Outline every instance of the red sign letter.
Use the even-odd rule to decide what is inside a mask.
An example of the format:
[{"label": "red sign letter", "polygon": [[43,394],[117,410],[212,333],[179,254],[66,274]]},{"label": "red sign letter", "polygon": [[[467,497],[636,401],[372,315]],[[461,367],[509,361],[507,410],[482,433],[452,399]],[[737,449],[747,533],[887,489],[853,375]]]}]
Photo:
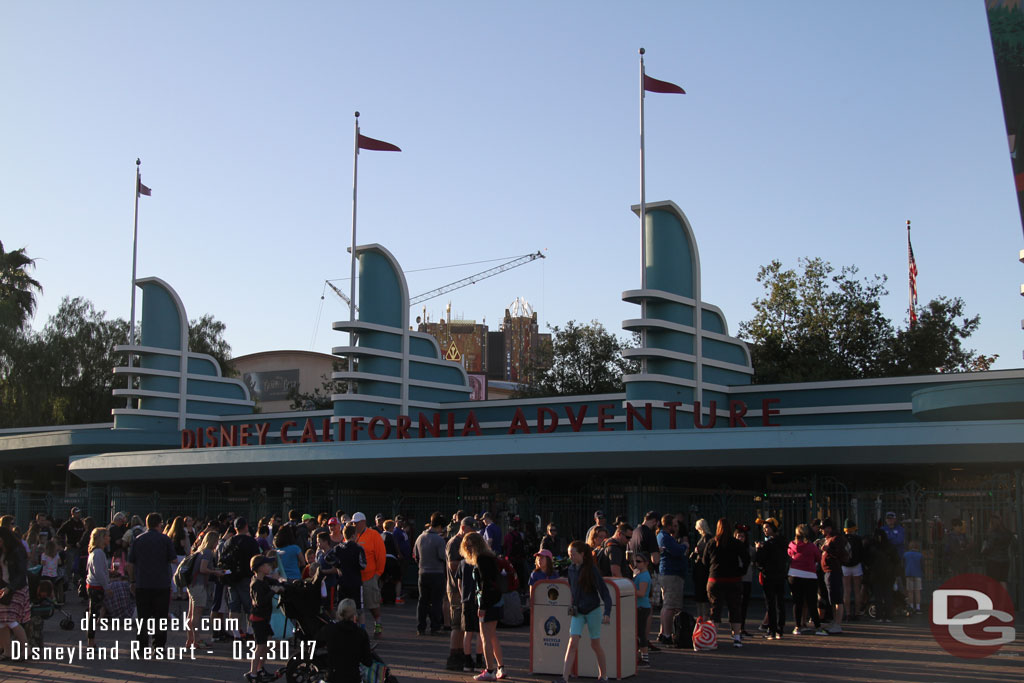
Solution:
[{"label": "red sign letter", "polygon": [[195,448],[195,436],[191,430],[182,430],[181,435],[181,449],[188,449]]},{"label": "red sign letter", "polygon": [[265,445],[267,433],[269,429],[269,423],[262,423],[257,426],[258,445]]},{"label": "red sign letter", "polygon": [[[537,433],[549,433],[554,432],[557,428],[559,420],[556,412],[550,408],[541,406],[537,410]],[[549,415],[551,420],[550,426],[545,426],[545,415]]]},{"label": "red sign letter", "polygon": [[745,427],[747,426],[746,422],[742,419],[747,411],[747,405],[742,401],[730,401],[729,407],[730,417],[729,415],[730,427],[734,427],[738,426]]},{"label": "red sign letter", "polygon": [[[381,416],[374,416],[369,422],[367,429],[371,440],[386,440],[390,435],[392,427],[388,418]],[[382,435],[377,436],[374,429],[378,424],[383,424],[384,428]]]},{"label": "red sign letter", "polygon": [[701,402],[696,400],[693,404],[693,411],[694,424],[696,428],[701,429],[713,428],[715,426],[717,419],[717,403],[713,399],[710,403],[710,410],[708,424],[706,425],[702,424],[702,419]]},{"label": "red sign letter", "polygon": [[461,436],[467,436],[470,432],[478,436],[482,435],[482,433],[479,422],[474,411],[470,410],[468,413],[464,426],[462,430]]},{"label": "red sign letter", "polygon": [[644,417],[641,417],[632,404],[627,402],[626,407],[627,432],[633,430],[633,420],[635,419],[647,430],[652,430],[652,403],[644,403]]},{"label": "red sign letter", "polygon": [[401,439],[406,439],[410,438],[409,433],[409,429],[411,425],[411,419],[405,415],[397,415],[396,438]]},{"label": "red sign letter", "polygon": [[290,444],[296,442],[295,440],[288,437],[288,430],[290,427],[297,426],[297,422],[292,421],[288,421],[282,424],[280,432],[281,442]]},{"label": "red sign letter", "polygon": [[580,411],[578,416],[574,415],[572,407],[566,405],[565,409],[572,428],[573,433],[581,431],[583,423],[588,408],[587,404],[580,407]]},{"label": "red sign letter", "polygon": [[781,414],[778,409],[771,409],[769,406],[773,403],[781,402],[779,398],[766,398],[762,400],[762,425],[768,427],[777,427],[782,425],[778,423],[770,423],[770,416]]},{"label": "red sign letter", "polygon": [[300,440],[301,443],[311,442],[315,442],[317,441],[315,428],[311,418],[307,418],[303,430]]},{"label": "red sign letter", "polygon": [[614,431],[614,427],[605,427],[605,422],[610,419],[614,419],[614,416],[607,413],[607,411],[615,408],[614,404],[602,404],[598,406],[598,431]]},{"label": "red sign letter", "polygon": [[669,429],[676,429],[676,409],[683,404],[680,402],[673,401],[671,402],[665,402],[664,405],[669,411]]},{"label": "red sign letter", "polygon": [[525,416],[521,408],[516,407],[516,412],[507,431],[507,434],[513,434],[520,431],[528,435],[530,432]]}]

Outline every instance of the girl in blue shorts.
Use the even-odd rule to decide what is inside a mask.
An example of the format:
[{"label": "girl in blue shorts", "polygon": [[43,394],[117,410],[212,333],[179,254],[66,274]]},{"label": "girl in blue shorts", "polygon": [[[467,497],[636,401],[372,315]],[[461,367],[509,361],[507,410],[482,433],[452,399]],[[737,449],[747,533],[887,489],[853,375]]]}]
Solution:
[{"label": "girl in blue shorts", "polygon": [[570,637],[564,661],[562,676],[554,683],[566,683],[571,672],[584,624],[586,625],[598,666],[598,681],[607,681],[606,664],[605,655],[600,643],[601,625],[609,623],[612,604],[608,589],[594,562],[591,548],[581,541],[574,541],[569,548],[570,565],[568,575],[572,595]]}]

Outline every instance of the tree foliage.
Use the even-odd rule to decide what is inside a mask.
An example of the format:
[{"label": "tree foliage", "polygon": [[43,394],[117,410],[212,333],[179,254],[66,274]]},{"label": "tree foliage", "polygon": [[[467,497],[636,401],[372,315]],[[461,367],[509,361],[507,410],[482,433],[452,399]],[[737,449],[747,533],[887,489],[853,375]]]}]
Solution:
[{"label": "tree foliage", "polygon": [[191,352],[204,353],[216,358],[224,376],[233,376],[238,373],[230,365],[231,353],[231,347],[223,337],[226,327],[225,323],[215,319],[211,314],[206,314],[198,319],[189,320],[189,347]]},{"label": "tree foliage", "polygon": [[978,328],[980,317],[963,317],[965,305],[962,299],[941,297],[920,308],[916,325],[899,330],[881,311],[881,297],[887,294],[884,275],[859,280],[857,267],[848,266],[836,271],[831,264],[819,258],[799,260],[802,272],[785,268],[776,260],[760,269],[756,280],[763,286],[765,295],[754,302],[755,317],[740,325],[740,335],[750,342],[756,383],[837,380],[987,369],[997,357],[979,355],[963,346],[963,342]]},{"label": "tree foliage", "polygon": [[[113,368],[125,363],[124,354],[113,350],[116,345],[127,343],[129,322],[121,318],[109,319],[87,299],[65,297],[57,311],[38,333],[23,326],[11,332],[6,343],[0,349],[0,427],[21,427],[110,422],[112,408],[125,406],[125,399],[112,396],[113,389],[127,386],[125,376],[113,374]],[[190,330],[190,337],[198,340],[200,351],[213,355],[230,353],[230,347],[223,339],[224,324],[204,315],[198,330]]]},{"label": "tree foliage", "polygon": [[619,392],[623,391],[622,375],[635,371],[634,364],[622,356],[622,351],[629,347],[595,320],[586,325],[570,321],[563,327],[549,326],[552,336],[551,341],[538,349],[523,371],[517,397],[532,397],[582,395]]},{"label": "tree foliage", "polygon": [[[321,378],[321,386],[313,388],[312,392],[299,392],[298,387],[293,387],[288,396],[293,410],[311,411],[316,410],[325,410],[333,408],[332,394],[343,393],[347,390],[347,383],[341,380],[335,380],[325,373]],[[345,363],[336,359],[332,364],[333,372],[345,371]]]},{"label": "tree foliage", "polygon": [[35,259],[29,258],[24,248],[8,252],[4,250],[2,241],[0,241],[0,328],[9,331],[21,329],[36,310],[36,293],[43,291],[40,283],[27,274],[30,269],[35,267]]}]

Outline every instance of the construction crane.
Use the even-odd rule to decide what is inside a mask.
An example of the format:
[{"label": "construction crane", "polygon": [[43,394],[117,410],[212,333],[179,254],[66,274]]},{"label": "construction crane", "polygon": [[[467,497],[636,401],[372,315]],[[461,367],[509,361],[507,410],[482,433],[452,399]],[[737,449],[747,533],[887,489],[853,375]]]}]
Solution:
[{"label": "construction crane", "polygon": [[[410,307],[431,299],[441,296],[449,292],[471,285],[509,270],[531,262],[539,258],[546,258],[541,251],[516,257],[504,263],[486,270],[448,284],[415,297],[410,300]],[[336,287],[330,280],[325,280],[326,284],[348,305],[352,305],[349,296]],[[358,305],[354,308],[358,312]]]},{"label": "construction crane", "polygon": [[[326,283],[336,294],[339,297],[347,304],[351,306],[352,303],[348,295],[343,292],[333,284],[330,280],[325,280]],[[357,305],[353,307],[358,312],[358,307]],[[322,295],[321,299],[325,298]]]},{"label": "construction crane", "polygon": [[539,258],[546,258],[541,251],[520,256],[497,266],[416,296],[410,300],[410,307],[431,299],[441,296],[449,292],[471,285],[509,270],[531,262]]}]

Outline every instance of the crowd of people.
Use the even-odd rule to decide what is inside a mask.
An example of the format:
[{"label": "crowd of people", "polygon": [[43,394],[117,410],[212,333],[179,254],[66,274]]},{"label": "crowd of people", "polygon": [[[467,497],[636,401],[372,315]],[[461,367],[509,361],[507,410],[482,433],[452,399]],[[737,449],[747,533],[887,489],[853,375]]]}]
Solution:
[{"label": "crowd of people", "polygon": [[[689,637],[679,633],[687,582],[693,586],[696,615],[720,623],[727,612],[732,645],[740,648],[749,637],[747,615],[754,580],[762,586],[767,611],[759,627],[765,640],[780,640],[786,632],[785,594],[792,595],[793,635],[842,633],[842,624],[868,616],[890,622],[896,608],[920,613],[925,560],[917,538],[910,538],[892,511],[864,536],[849,518],[841,527],[828,518],[797,525],[790,540],[775,518],[751,520],[755,525],[699,519],[691,526],[683,515],[647,513],[635,527],[619,516],[612,525],[601,510],[585,533],[562,536],[552,520],[539,538],[517,517],[459,511],[449,518],[436,511],[422,528],[404,517],[368,519],[362,512],[272,515],[255,523],[228,513],[198,522],[191,516],[174,516],[167,522],[156,512],[141,517],[119,512],[104,526],[75,508],[60,525],[41,512],[23,534],[10,516],[0,517],[0,657],[9,658],[11,638],[25,642],[29,605],[27,574],[34,572],[51,587],[58,605],[74,593],[88,602],[88,645],[96,644],[95,618],[105,615],[166,619],[175,600],[187,601],[186,645],[209,647],[208,641],[254,640],[255,654],[245,678],[251,682],[271,679],[265,668],[268,639],[288,636],[291,628],[275,605],[285,582],[320,578],[322,609],[338,619],[331,629],[339,680],[358,680],[359,666],[370,666],[370,640],[383,637],[381,606],[385,600],[404,606],[413,590],[402,583],[411,562],[416,569],[417,634],[449,637],[448,670],[476,671],[474,680],[500,680],[507,677],[497,625],[523,623],[523,601],[538,581],[567,577],[572,594],[571,621],[561,681],[567,680],[585,629],[598,664],[600,681],[607,678],[605,656],[598,638],[612,608],[604,578],[630,579],[636,588],[637,664],[650,665],[650,652]],[[948,572],[963,573],[973,552],[991,577],[1006,583],[1014,536],[994,513],[981,545],[968,542],[962,520],[955,519],[939,545]],[[143,646],[165,647],[168,633],[158,628],[136,633]],[[660,605],[658,636],[650,638],[652,612]]]}]

